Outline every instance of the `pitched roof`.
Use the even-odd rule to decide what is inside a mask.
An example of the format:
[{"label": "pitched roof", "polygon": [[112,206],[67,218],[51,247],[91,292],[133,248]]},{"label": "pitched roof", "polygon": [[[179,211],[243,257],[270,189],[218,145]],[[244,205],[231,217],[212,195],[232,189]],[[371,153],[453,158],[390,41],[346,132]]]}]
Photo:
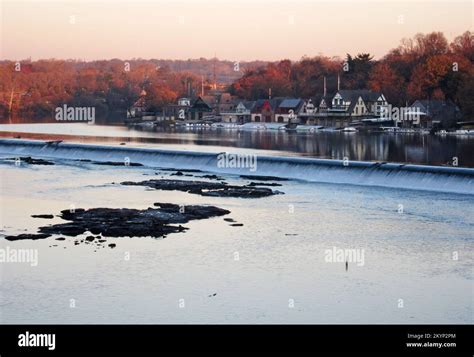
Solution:
[{"label": "pitched roof", "polygon": [[344,100],[349,101],[357,100],[359,96],[366,102],[374,102],[378,100],[378,98],[383,94],[380,92],[375,92],[370,90],[364,89],[362,90],[340,90],[336,93],[338,93],[342,96]]},{"label": "pitched roof", "polygon": [[254,113],[259,113],[262,109],[264,105],[268,104],[273,111],[277,108],[283,99],[281,98],[274,98],[270,99],[258,99],[254,104],[251,110],[253,114]]},{"label": "pitched roof", "polygon": [[212,110],[210,106],[200,97],[198,97],[194,102],[190,110],[193,111],[210,111]]},{"label": "pitched roof", "polygon": [[417,102],[419,103],[423,106],[429,116],[446,110],[452,110],[459,111],[459,109],[457,105],[450,100],[433,99],[431,100],[417,100],[410,106],[413,107]]},{"label": "pitched roof", "polygon": [[331,108],[332,106],[332,99],[335,95],[336,94],[325,95],[327,96],[320,95],[315,97],[315,105],[320,106],[322,100],[324,99],[325,103],[328,108]]},{"label": "pitched roof", "polygon": [[303,103],[302,99],[288,98],[286,99],[285,99],[280,103],[279,108],[290,109],[297,108],[303,104]]},{"label": "pitched roof", "polygon": [[252,110],[256,102],[257,101],[245,101],[241,102],[243,103],[243,105],[247,108],[245,109]]}]

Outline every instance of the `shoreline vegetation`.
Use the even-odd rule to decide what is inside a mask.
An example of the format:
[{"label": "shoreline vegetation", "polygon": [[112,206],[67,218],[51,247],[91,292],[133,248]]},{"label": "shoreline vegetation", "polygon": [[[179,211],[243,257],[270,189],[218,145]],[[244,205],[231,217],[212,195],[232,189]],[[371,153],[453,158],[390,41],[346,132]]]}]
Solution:
[{"label": "shoreline vegetation", "polygon": [[[327,93],[336,92],[339,76],[343,88],[354,90],[367,89],[384,93],[389,103],[398,106],[404,106],[416,100],[450,100],[458,106],[466,119],[474,118],[474,34],[468,30],[449,43],[442,33],[417,34],[414,38],[402,40],[400,46],[392,50],[379,60],[367,53],[348,55],[344,59],[324,56],[304,57],[298,61],[283,60],[272,62],[257,61],[249,62],[210,60],[205,59],[176,61],[133,59],[129,60],[110,59],[87,62],[82,61],[53,59],[43,60],[0,61],[0,123],[13,123],[23,119],[54,118],[55,108],[64,106],[79,107],[94,107],[96,119],[103,123],[122,122],[139,99],[143,99],[143,110],[156,112],[182,97],[192,97],[218,90],[227,92],[243,100],[256,100],[268,98],[270,88],[272,97],[308,98],[323,93],[323,79],[327,78]],[[239,64],[237,72],[235,63]]]}]

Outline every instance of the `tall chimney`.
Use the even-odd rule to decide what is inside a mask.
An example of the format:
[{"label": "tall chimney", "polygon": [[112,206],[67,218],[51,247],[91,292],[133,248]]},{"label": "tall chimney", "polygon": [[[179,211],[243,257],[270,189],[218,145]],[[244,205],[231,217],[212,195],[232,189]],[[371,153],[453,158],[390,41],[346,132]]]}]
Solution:
[{"label": "tall chimney", "polygon": [[201,97],[204,96],[204,83],[203,76],[201,76]]},{"label": "tall chimney", "polygon": [[271,99],[272,93],[272,91],[270,87],[268,93],[269,95],[269,99]]},{"label": "tall chimney", "polygon": [[339,92],[340,88],[340,76],[338,72],[337,83],[337,89]]},{"label": "tall chimney", "polygon": [[326,85],[326,78],[324,75],[324,86],[323,95],[325,98],[327,94]]}]

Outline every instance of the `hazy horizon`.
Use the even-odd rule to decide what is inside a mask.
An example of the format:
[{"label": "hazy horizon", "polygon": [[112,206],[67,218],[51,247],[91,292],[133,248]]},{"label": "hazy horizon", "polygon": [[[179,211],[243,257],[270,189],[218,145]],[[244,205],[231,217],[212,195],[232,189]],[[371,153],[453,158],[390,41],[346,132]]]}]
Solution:
[{"label": "hazy horizon", "polygon": [[473,7],[470,1],[449,2],[445,1],[313,1],[309,0],[285,1],[256,0],[252,1],[218,1],[214,0],[194,1],[141,0],[136,2],[126,1],[74,1],[2,0],[0,4],[1,22],[1,34],[0,60],[40,59],[97,60],[122,59],[150,59],[183,60],[204,58],[234,61],[275,61],[283,59],[298,60],[305,56],[313,57],[319,55],[344,58],[346,54],[371,53],[377,59],[399,45],[402,39],[413,37],[416,33],[443,32],[449,41],[466,31],[472,29]]}]

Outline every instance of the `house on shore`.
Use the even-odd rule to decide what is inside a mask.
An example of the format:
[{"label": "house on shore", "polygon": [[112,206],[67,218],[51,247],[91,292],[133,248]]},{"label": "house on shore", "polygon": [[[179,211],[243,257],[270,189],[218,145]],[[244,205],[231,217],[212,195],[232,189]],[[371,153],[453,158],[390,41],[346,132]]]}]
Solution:
[{"label": "house on shore", "polygon": [[326,127],[343,128],[352,125],[360,124],[364,118],[374,118],[380,116],[383,111],[388,105],[386,98],[382,93],[368,90],[338,90],[335,94],[322,96],[319,102],[318,111],[315,115],[314,124]]},{"label": "house on shore", "polygon": [[332,99],[331,107],[328,112],[338,113],[342,113],[346,116],[356,117],[371,116],[380,116],[382,112],[383,108],[387,107],[388,103],[383,94],[379,92],[375,92],[368,90],[338,90]]},{"label": "house on shore", "polygon": [[275,120],[273,121],[280,123],[290,123],[288,122],[297,123],[299,114],[303,112],[304,106],[304,102],[302,99],[286,98],[279,104],[275,111],[275,115],[274,116]]},{"label": "house on shore", "polygon": [[169,104],[162,107],[161,119],[165,120],[184,120],[188,119],[189,115],[189,111],[191,107],[191,98],[178,98],[177,104]]},{"label": "house on shore", "polygon": [[322,99],[322,96],[315,96],[305,101],[302,109],[298,115],[299,123],[303,125],[317,125],[317,114],[320,109],[319,105]]},{"label": "house on shore", "polygon": [[251,121],[251,111],[256,102],[252,101],[239,101],[234,110],[222,111],[220,114],[222,121],[228,123],[232,123],[243,124]]},{"label": "house on shore", "polygon": [[146,95],[146,91],[142,89],[140,96],[135,102],[129,110],[127,110],[127,118],[139,118],[143,116],[144,113],[145,115],[146,109],[146,103],[145,99]]},{"label": "house on shore", "polygon": [[241,102],[237,97],[232,95],[226,92],[219,95],[217,101],[218,99],[217,108],[217,114],[221,115],[221,113],[226,112],[231,112],[236,110],[237,105]]},{"label": "house on shore", "polygon": [[219,101],[219,97],[216,95],[204,95],[197,98],[204,103],[211,109],[209,113],[215,115],[219,114],[218,113]]},{"label": "house on shore", "polygon": [[458,121],[463,117],[459,107],[455,103],[450,100],[433,99],[431,100],[416,100],[409,108],[418,111],[420,116],[419,124],[413,124],[413,121],[407,120],[403,122],[403,126],[441,129],[445,129],[454,127]]},{"label": "house on shore", "polygon": [[194,120],[202,120],[205,115],[209,115],[213,112],[213,108],[202,98],[198,97],[193,103],[191,107],[189,108],[187,118],[185,119]]},{"label": "house on shore", "polygon": [[255,104],[251,110],[251,122],[265,122],[267,123],[274,122],[275,112],[282,100],[280,97],[275,99],[260,99],[255,102]]}]

